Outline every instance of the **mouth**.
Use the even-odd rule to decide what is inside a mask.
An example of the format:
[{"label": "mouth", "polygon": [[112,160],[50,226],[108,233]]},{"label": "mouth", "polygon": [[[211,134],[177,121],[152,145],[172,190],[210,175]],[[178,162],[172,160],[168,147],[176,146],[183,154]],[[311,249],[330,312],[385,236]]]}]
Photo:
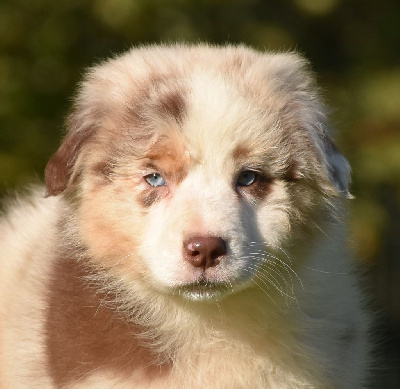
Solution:
[{"label": "mouth", "polygon": [[182,285],[177,288],[177,293],[182,297],[188,300],[197,301],[217,301],[228,294],[232,293],[232,287],[228,283],[224,282],[215,282],[204,279],[202,279],[195,282],[187,284]]}]

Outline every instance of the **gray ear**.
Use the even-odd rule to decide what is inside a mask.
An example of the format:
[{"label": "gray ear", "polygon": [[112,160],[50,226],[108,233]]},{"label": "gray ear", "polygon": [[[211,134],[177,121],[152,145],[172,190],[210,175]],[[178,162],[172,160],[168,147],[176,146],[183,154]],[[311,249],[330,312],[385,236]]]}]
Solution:
[{"label": "gray ear", "polygon": [[331,182],[334,186],[343,196],[349,198],[353,198],[349,191],[349,187],[351,180],[351,169],[349,164],[347,160],[338,149],[325,131],[321,137],[324,156],[326,166],[329,176]]}]

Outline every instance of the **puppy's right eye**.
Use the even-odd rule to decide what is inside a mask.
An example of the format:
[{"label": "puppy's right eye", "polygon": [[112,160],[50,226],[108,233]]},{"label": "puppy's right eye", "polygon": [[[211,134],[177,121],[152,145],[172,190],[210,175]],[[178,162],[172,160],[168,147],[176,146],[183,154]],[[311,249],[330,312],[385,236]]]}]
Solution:
[{"label": "puppy's right eye", "polygon": [[165,186],[166,184],[166,183],[163,177],[158,173],[153,173],[148,175],[147,175],[144,177],[147,183],[152,186],[154,187]]}]

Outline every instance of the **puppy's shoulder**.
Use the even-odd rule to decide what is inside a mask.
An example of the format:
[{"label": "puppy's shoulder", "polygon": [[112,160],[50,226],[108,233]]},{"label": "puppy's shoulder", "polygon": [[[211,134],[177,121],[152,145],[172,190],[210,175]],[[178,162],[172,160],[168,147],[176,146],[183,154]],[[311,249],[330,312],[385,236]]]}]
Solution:
[{"label": "puppy's shoulder", "polygon": [[36,186],[27,190],[25,194],[18,194],[8,198],[2,202],[3,213],[0,217],[0,265],[2,269],[0,277],[0,294],[1,297],[9,284],[17,285],[31,268],[38,266],[38,262],[42,262],[49,258],[51,253],[54,249],[56,237],[57,224],[65,207],[62,200],[58,197],[45,198],[45,191],[43,187]]},{"label": "puppy's shoulder", "polygon": [[[9,197],[1,203],[3,212],[0,219],[0,387],[28,387],[26,377],[30,377],[31,381],[37,383],[37,387],[47,388],[52,387],[45,369],[46,365],[44,327],[46,311],[46,300],[48,280],[57,248],[57,232],[63,207],[63,200],[57,197],[45,198],[45,191],[43,187],[36,186],[21,193]],[[26,358],[28,349],[30,357]]]}]

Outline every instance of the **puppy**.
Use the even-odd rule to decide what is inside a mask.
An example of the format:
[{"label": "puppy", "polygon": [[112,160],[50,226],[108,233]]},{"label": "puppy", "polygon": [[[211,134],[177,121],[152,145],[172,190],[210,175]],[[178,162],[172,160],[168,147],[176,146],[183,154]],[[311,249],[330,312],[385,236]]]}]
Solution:
[{"label": "puppy", "polygon": [[305,61],[296,54],[260,53],[245,47],[179,46],[143,46],[90,69],[80,88],[67,123],[67,136],[46,167],[46,189],[35,188],[27,198],[14,201],[0,225],[1,253],[0,308],[1,388],[337,388],[361,388],[365,384],[368,358],[368,318],[346,243],[345,208],[349,182],[349,165],[328,137],[326,114]]}]

